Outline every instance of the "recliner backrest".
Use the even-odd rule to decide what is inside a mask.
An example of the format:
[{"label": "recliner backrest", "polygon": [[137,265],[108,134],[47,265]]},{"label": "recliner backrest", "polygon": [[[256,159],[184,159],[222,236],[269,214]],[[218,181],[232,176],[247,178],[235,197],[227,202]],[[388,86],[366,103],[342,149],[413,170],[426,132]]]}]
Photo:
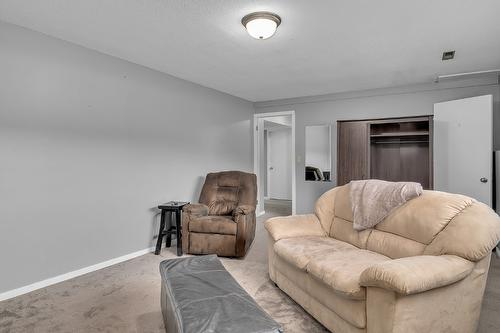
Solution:
[{"label": "recliner backrest", "polygon": [[223,171],[225,172],[211,173],[207,174],[200,196],[199,202],[209,207],[209,215],[231,215],[236,207],[243,205],[249,205],[255,207],[257,199],[257,191],[256,178],[255,174],[248,173],[237,171]]},{"label": "recliner backrest", "polygon": [[[420,196],[393,210],[388,217],[373,228],[359,232],[353,229],[352,223],[353,219],[349,185],[344,185],[330,190],[318,199],[315,211],[323,227],[331,237],[347,242],[360,248],[370,250],[394,258],[398,258],[425,254],[429,255],[452,254],[457,255],[469,260],[478,261],[487,255],[495,245],[496,240],[500,237],[500,218],[486,205],[466,196],[435,191],[426,191]],[[332,207],[328,210],[325,206]]]}]

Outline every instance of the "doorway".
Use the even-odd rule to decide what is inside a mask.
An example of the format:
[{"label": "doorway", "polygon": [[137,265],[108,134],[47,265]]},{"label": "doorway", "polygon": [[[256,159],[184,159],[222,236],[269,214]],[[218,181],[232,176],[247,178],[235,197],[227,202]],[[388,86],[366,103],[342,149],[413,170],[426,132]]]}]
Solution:
[{"label": "doorway", "polygon": [[254,171],[257,176],[258,190],[258,195],[257,214],[262,215],[267,211],[271,211],[280,215],[286,215],[295,214],[295,116],[294,111],[279,112],[254,114]]}]

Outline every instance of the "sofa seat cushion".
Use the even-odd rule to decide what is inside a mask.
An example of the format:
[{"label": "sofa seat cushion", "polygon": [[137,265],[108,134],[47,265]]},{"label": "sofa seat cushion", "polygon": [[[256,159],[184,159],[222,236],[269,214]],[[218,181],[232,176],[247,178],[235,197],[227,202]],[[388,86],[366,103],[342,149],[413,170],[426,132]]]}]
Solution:
[{"label": "sofa seat cushion", "polygon": [[274,250],[277,255],[287,262],[302,270],[306,270],[309,263],[313,258],[316,258],[325,254],[347,250],[356,250],[357,248],[350,244],[329,237],[315,236],[309,236],[305,237],[297,237],[282,239],[274,243]]},{"label": "sofa seat cushion", "polygon": [[204,216],[193,219],[189,224],[189,231],[193,232],[202,233],[218,234],[231,235],[236,235],[237,231],[237,226],[236,222],[227,216]]},{"label": "sofa seat cushion", "polygon": [[323,253],[319,256],[312,257],[307,266],[307,272],[312,276],[329,286],[336,292],[348,298],[353,299],[362,300],[366,299],[366,288],[360,285],[360,277],[362,272],[369,267],[381,262],[393,260],[390,258],[372,251],[359,249],[345,249],[338,251],[332,251]]},{"label": "sofa seat cushion", "polygon": [[[333,320],[339,324],[344,320],[354,326],[361,329],[366,328],[366,300],[356,300],[347,298],[337,293],[330,287],[312,276],[305,271],[299,269],[277,256],[274,261],[276,270],[275,281],[281,290],[283,290],[308,311],[312,309],[318,310],[331,319],[327,321]],[[334,332],[351,332],[338,326]]]}]

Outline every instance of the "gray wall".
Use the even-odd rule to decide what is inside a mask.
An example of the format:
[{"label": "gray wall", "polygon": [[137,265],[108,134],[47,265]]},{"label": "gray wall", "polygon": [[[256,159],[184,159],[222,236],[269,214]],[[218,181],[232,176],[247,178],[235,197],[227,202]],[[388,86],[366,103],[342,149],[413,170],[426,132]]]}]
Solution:
[{"label": "gray wall", "polygon": [[230,169],[252,170],[251,120],[254,110],[251,103],[231,96],[25,29],[0,22],[0,292],[9,290],[152,246],[158,222],[156,206],[168,200],[197,200],[204,175],[210,171]]},{"label": "gray wall", "polygon": [[[492,94],[494,99],[495,145],[496,149],[500,149],[500,90],[497,77],[488,78],[445,82],[437,84],[426,84],[388,89],[381,89],[359,92],[335,94],[255,103],[256,113],[296,110],[296,153],[297,213],[306,213],[312,211],[317,198],[327,190],[335,186],[336,172],[336,164],[337,132],[336,124],[337,120],[396,117],[419,115],[428,115],[433,113],[433,103],[488,94]],[[306,182],[303,178],[305,146],[305,125],[332,124],[332,177],[335,182]]]}]

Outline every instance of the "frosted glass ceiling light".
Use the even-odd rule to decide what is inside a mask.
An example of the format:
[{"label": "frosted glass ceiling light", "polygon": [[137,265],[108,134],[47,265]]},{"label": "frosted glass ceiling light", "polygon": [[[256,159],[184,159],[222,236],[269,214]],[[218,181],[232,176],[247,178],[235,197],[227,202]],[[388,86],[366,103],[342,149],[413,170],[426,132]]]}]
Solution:
[{"label": "frosted glass ceiling light", "polygon": [[250,36],[257,39],[266,39],[273,36],[281,22],[281,18],[276,14],[269,12],[254,12],[243,17],[241,22],[246,29]]}]

